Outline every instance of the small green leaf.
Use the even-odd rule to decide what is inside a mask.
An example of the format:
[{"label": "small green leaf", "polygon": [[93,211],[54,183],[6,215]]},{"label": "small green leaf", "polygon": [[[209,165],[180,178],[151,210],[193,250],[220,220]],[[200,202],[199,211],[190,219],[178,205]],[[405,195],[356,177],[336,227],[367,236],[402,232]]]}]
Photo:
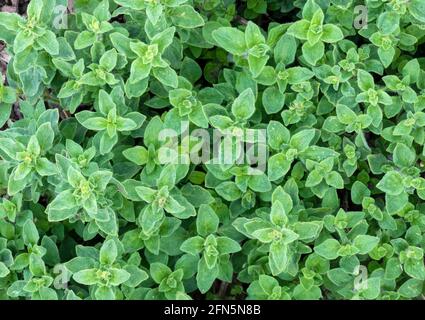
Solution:
[{"label": "small green leaf", "polygon": [[232,112],[234,116],[238,119],[243,120],[247,120],[251,117],[255,110],[255,98],[254,94],[250,88],[244,90],[234,101],[232,104]]},{"label": "small green leaf", "polygon": [[377,185],[378,188],[388,194],[394,196],[398,195],[404,191],[404,188],[402,176],[398,172],[394,171],[388,171],[384,176],[379,182]]},{"label": "small green leaf", "polygon": [[337,258],[338,257],[338,253],[337,253],[341,246],[337,240],[333,239],[327,239],[318,245],[314,247],[314,251],[318,254],[324,258],[328,260],[333,260]]}]

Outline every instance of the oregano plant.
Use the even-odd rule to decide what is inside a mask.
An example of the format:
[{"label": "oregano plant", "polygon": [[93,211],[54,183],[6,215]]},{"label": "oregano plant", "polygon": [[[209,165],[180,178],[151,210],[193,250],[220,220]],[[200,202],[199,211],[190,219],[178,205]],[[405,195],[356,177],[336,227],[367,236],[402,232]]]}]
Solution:
[{"label": "oregano plant", "polygon": [[[187,300],[194,299],[259,300],[403,300],[424,298],[425,201],[425,5],[423,0],[397,1],[305,0],[287,1],[265,0],[234,1],[166,0],[17,0],[15,5],[0,8],[0,300]],[[359,16],[359,4],[368,17]]]}]

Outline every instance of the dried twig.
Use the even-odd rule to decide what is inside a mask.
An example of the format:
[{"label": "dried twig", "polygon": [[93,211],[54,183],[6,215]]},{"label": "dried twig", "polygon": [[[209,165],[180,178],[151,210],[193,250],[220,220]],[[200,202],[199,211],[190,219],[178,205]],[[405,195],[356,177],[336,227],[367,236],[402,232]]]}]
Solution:
[{"label": "dried twig", "polygon": [[67,8],[69,13],[72,14],[74,11],[74,0],[68,0],[68,4]]},{"label": "dried twig", "polygon": [[15,118],[16,119],[18,120],[23,118],[22,114],[21,114],[19,106],[19,102],[15,102],[13,105],[13,111]]},{"label": "dried twig", "polygon": [[247,20],[244,18],[238,15],[236,17],[235,15],[235,20],[240,23],[246,25],[248,24],[248,20]]},{"label": "dried twig", "polygon": [[2,7],[1,10],[3,12],[15,13],[17,12],[17,8],[13,6],[10,6],[6,5]]},{"label": "dried twig", "polygon": [[61,107],[60,102],[58,99],[52,96],[47,92],[44,94],[45,100],[45,101],[51,108],[55,108],[58,109],[60,118],[63,120],[68,118],[72,115],[70,113]]},{"label": "dried twig", "polygon": [[222,281],[219,288],[218,292],[218,296],[221,298],[224,298],[226,295],[229,283],[227,282]]}]

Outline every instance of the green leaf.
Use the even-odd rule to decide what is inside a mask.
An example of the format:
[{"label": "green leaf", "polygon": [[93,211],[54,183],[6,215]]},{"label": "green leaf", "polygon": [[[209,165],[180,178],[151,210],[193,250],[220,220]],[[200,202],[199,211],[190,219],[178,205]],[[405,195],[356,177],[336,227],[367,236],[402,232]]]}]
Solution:
[{"label": "green leaf", "polygon": [[42,276],[46,273],[46,269],[45,265],[43,261],[39,256],[32,254],[30,256],[29,264],[29,268],[33,276]]},{"label": "green leaf", "polygon": [[165,49],[171,45],[173,41],[176,28],[174,27],[170,27],[157,34],[151,39],[151,44],[156,44],[158,45],[158,49],[160,53],[163,53]]},{"label": "green leaf", "polygon": [[369,253],[372,249],[376,247],[379,242],[379,238],[377,237],[372,236],[368,235],[359,235],[353,240],[353,245],[359,250],[359,254],[365,254]]},{"label": "green leaf", "polygon": [[37,44],[43,48],[45,50],[51,55],[58,55],[59,53],[59,43],[55,35],[52,31],[48,30],[46,30],[43,35],[37,38]]},{"label": "green leaf", "polygon": [[352,186],[351,191],[351,196],[353,203],[357,204],[361,204],[364,198],[369,197],[371,193],[367,186],[360,181],[355,181]]},{"label": "green leaf", "polygon": [[282,205],[286,214],[289,214],[293,208],[293,201],[290,195],[280,186],[279,186],[273,191],[272,196],[272,203],[274,203],[277,201],[281,202]]},{"label": "green leaf", "polygon": [[110,137],[105,130],[101,136],[100,143],[100,150],[99,150],[101,154],[105,154],[109,153],[118,141],[118,136],[116,133],[115,135],[111,137]]},{"label": "green leaf", "polygon": [[50,151],[53,145],[53,142],[55,134],[50,122],[45,122],[37,129],[36,134],[37,140],[40,146],[41,150],[46,151]]},{"label": "green leaf", "polygon": [[205,241],[202,237],[198,236],[196,236],[186,240],[181,244],[180,249],[182,251],[190,254],[195,255],[202,251],[203,249],[204,241]]},{"label": "green leaf", "polygon": [[54,175],[58,172],[56,166],[51,162],[45,158],[40,158],[38,159],[37,159],[35,168],[37,172],[40,176],[49,176]]},{"label": "green leaf", "polygon": [[137,128],[137,124],[132,119],[125,117],[117,117],[116,122],[116,130],[121,132],[122,131],[131,131],[136,129]]},{"label": "green leaf", "polygon": [[12,173],[9,178],[8,184],[8,188],[7,193],[12,196],[23,190],[27,185],[27,184],[30,180],[31,175],[27,175],[25,178],[18,180],[15,176],[15,171],[12,171]]},{"label": "green leaf", "polygon": [[395,53],[395,49],[391,47],[390,49],[385,50],[382,48],[378,48],[378,55],[381,61],[385,68],[389,67],[391,64],[393,60]]},{"label": "green leaf", "polygon": [[0,262],[0,278],[3,278],[7,276],[10,272],[10,271],[7,267],[3,262]]},{"label": "green leaf", "polygon": [[327,184],[337,189],[343,189],[344,187],[344,182],[342,177],[341,174],[336,171],[333,171],[326,175],[325,179]]},{"label": "green leaf", "polygon": [[327,239],[318,245],[314,247],[314,251],[318,254],[324,258],[328,260],[332,260],[337,259],[338,255],[337,251],[339,250],[341,246],[337,240],[333,239]]},{"label": "green leaf", "polygon": [[423,261],[419,260],[409,259],[403,265],[405,271],[410,277],[421,280],[425,280],[425,269]]},{"label": "green leaf", "polygon": [[24,223],[22,231],[23,240],[26,245],[30,244],[33,245],[38,243],[39,238],[39,234],[36,226],[32,220],[28,220]]},{"label": "green leaf", "polygon": [[122,152],[125,158],[134,163],[140,166],[146,164],[148,161],[148,152],[145,147],[140,146],[136,146],[131,148],[127,149]]},{"label": "green leaf", "polygon": [[285,271],[287,267],[289,262],[288,251],[288,246],[282,241],[275,241],[271,243],[270,248],[270,255],[269,264],[274,267],[272,267],[272,274],[275,275],[279,274]]},{"label": "green leaf", "polygon": [[295,60],[295,58],[297,47],[297,43],[293,36],[292,37],[289,33],[285,33],[279,40],[276,44],[275,48],[274,49],[274,57],[277,63],[283,63],[287,65],[291,63]]},{"label": "green leaf", "polygon": [[234,201],[240,198],[242,194],[242,192],[233,181],[227,181],[219,184],[216,188],[216,192],[227,201]]},{"label": "green leaf", "polygon": [[176,182],[176,167],[173,165],[168,165],[163,169],[162,169],[161,173],[157,181],[157,184],[158,188],[165,186],[170,190],[175,186]]},{"label": "green leaf", "polygon": [[93,116],[93,117],[87,119],[83,122],[81,124],[86,128],[90,130],[99,131],[104,130],[106,129],[108,124],[106,119],[102,117],[97,117]]},{"label": "green leaf", "polygon": [[425,13],[424,15],[425,9],[425,4],[420,0],[411,0],[408,5],[409,11],[412,15],[414,17],[420,21],[424,23],[425,21]]},{"label": "green leaf", "polygon": [[89,31],[85,30],[78,34],[78,35],[76,39],[75,40],[74,45],[75,49],[79,50],[92,46],[96,39],[96,35]]},{"label": "green leaf", "polygon": [[267,114],[273,114],[278,112],[283,108],[285,100],[285,95],[284,95],[275,87],[269,87],[263,92],[262,101],[263,105]]},{"label": "green leaf", "polygon": [[323,179],[323,175],[317,170],[312,170],[307,177],[305,186],[309,188],[316,186],[321,183]]},{"label": "green leaf", "polygon": [[247,120],[252,116],[255,111],[255,97],[253,91],[249,88],[245,90],[233,101],[232,106],[232,112],[234,116],[238,119],[243,120]]},{"label": "green leaf", "polygon": [[361,90],[366,91],[375,87],[374,80],[371,74],[361,69],[357,71],[357,81],[358,85]]},{"label": "green leaf", "polygon": [[[282,204],[280,200],[275,200],[277,201],[274,201],[271,208],[270,219],[270,220],[274,225],[282,227],[285,226],[288,221],[287,212],[286,213],[285,208]],[[287,199],[281,199],[284,201]]]},{"label": "green leaf", "polygon": [[32,167],[29,165],[25,163],[20,163],[16,168],[14,172],[14,179],[17,180],[22,180],[26,178],[31,172],[32,171]]},{"label": "green leaf", "polygon": [[4,152],[7,156],[13,159],[16,159],[16,154],[17,152],[21,152],[25,150],[25,148],[21,143],[17,142],[12,139],[8,138],[0,138],[0,150]]},{"label": "green leaf", "polygon": [[99,259],[102,264],[111,265],[115,262],[116,259],[118,254],[116,245],[114,240],[111,239],[104,242],[100,250],[100,254]]},{"label": "green leaf", "polygon": [[283,146],[283,145],[288,143],[290,139],[290,133],[288,129],[281,123],[277,121],[271,120],[268,125],[267,128],[267,135],[268,143],[272,148],[276,150],[280,150]]},{"label": "green leaf", "polygon": [[73,275],[73,279],[77,282],[81,284],[88,285],[88,286],[96,284],[98,280],[97,277],[97,269],[85,269],[87,270],[82,270],[77,272],[74,274]]},{"label": "green leaf", "polygon": [[198,210],[198,214],[196,220],[196,226],[198,234],[204,237],[208,236],[207,235],[215,233],[217,230],[219,222],[219,219],[217,215],[212,208],[208,205],[206,205],[202,204]]},{"label": "green leaf", "polygon": [[243,32],[235,28],[227,27],[221,27],[212,32],[212,36],[217,43],[224,49],[234,55],[243,55],[247,49],[245,41],[245,36]]},{"label": "green leaf", "polygon": [[[148,6],[146,9],[146,14],[148,17],[148,18],[152,24],[156,25],[163,12],[163,6],[159,4],[160,5]],[[136,5],[137,7],[137,4]]]},{"label": "green leaf", "polygon": [[340,104],[339,103],[336,107],[336,112],[338,120],[342,123],[346,125],[348,125],[353,123],[356,121],[357,117],[356,113],[348,107],[344,105]]},{"label": "green leaf", "polygon": [[166,202],[164,206],[164,209],[168,212],[172,214],[179,214],[185,211],[186,208],[175,199],[172,197],[168,197]]},{"label": "green leaf", "polygon": [[289,144],[300,152],[305,150],[309,145],[313,139],[315,135],[315,130],[313,129],[305,129],[293,135],[290,140]]},{"label": "green leaf", "polygon": [[15,54],[17,54],[23,51],[34,43],[34,38],[32,34],[29,34],[21,30],[21,31],[18,32],[15,38],[13,47]]},{"label": "green leaf", "polygon": [[219,272],[219,270],[217,266],[215,268],[209,269],[205,261],[205,259],[200,259],[198,265],[198,273],[197,271],[196,279],[197,285],[201,293],[204,293],[208,291],[211,287],[214,281],[217,277]]},{"label": "green leaf", "polygon": [[150,274],[152,278],[155,282],[159,284],[160,283],[170,275],[172,271],[172,270],[164,264],[156,262],[158,263],[152,263],[150,266]]},{"label": "green leaf", "polygon": [[304,19],[294,22],[288,29],[288,33],[296,38],[303,40],[307,40],[307,36],[310,26],[310,21]]},{"label": "green leaf", "polygon": [[324,53],[324,44],[320,41],[312,45],[307,42],[303,44],[302,49],[303,56],[306,61],[310,64],[314,66],[316,65],[319,60],[323,57]]},{"label": "green leaf", "polygon": [[380,14],[377,21],[377,25],[380,30],[383,34],[390,34],[396,31],[399,26],[400,16],[398,12],[393,11],[391,12],[384,12]]},{"label": "green leaf", "polygon": [[411,167],[414,163],[416,159],[416,154],[412,149],[401,143],[397,143],[397,144],[393,152],[393,160],[396,165],[401,168],[406,167]]},{"label": "green leaf", "polygon": [[259,76],[260,76],[266,65],[269,58],[268,56],[257,57],[251,54],[248,57],[249,70],[255,78]]},{"label": "green leaf", "polygon": [[398,293],[402,296],[406,298],[411,299],[416,297],[420,295],[423,291],[423,280],[411,279],[409,279],[403,283],[398,290]]},{"label": "green leaf", "polygon": [[291,165],[291,161],[289,161],[283,153],[279,153],[275,155],[274,155],[269,158],[268,165],[268,169],[267,174],[270,181],[275,181],[285,176],[285,175],[289,170]]},{"label": "green leaf", "polygon": [[227,237],[217,237],[217,248],[221,255],[233,253],[240,251],[241,249],[240,245],[234,240]]},{"label": "green leaf", "polygon": [[260,174],[254,174],[249,177],[248,185],[251,190],[258,192],[266,192],[270,191],[272,187],[270,182],[266,174],[262,173]]},{"label": "green leaf", "polygon": [[129,277],[127,281],[125,281],[124,285],[134,288],[141,284],[140,283],[149,278],[148,273],[143,270],[140,269],[136,266],[128,264],[123,268],[128,272],[129,276]]},{"label": "green leaf", "polygon": [[293,225],[294,232],[296,232],[299,236],[299,240],[310,240],[314,239],[318,237],[322,228],[322,222],[316,221],[312,222],[298,222]]},{"label": "green leaf", "polygon": [[178,84],[178,78],[177,73],[170,67],[168,66],[164,68],[153,68],[153,74],[163,85],[168,86],[173,88],[177,88]]},{"label": "green leaf", "polygon": [[1,103],[0,101],[0,126],[3,127],[4,125],[10,117],[12,109],[12,105],[8,105],[5,103]]},{"label": "green leaf", "polygon": [[288,68],[285,72],[287,73],[288,81],[288,83],[293,84],[304,82],[310,79],[314,76],[314,73],[310,70],[306,68],[300,67],[291,67],[293,68]]},{"label": "green leaf", "polygon": [[398,172],[394,171],[388,171],[384,176],[379,182],[376,187],[383,191],[389,195],[393,195],[394,196],[401,194],[404,190],[403,180],[401,175]]},{"label": "green leaf", "polygon": [[115,67],[116,66],[118,57],[117,52],[115,49],[111,49],[104,53],[99,61],[99,65],[104,68],[108,71],[112,71]]},{"label": "green leaf", "polygon": [[139,197],[146,202],[150,203],[153,202],[157,193],[157,191],[153,189],[143,186],[139,186],[135,187],[135,189],[136,192]]},{"label": "green leaf", "polygon": [[112,288],[105,286],[99,286],[96,290],[94,295],[97,300],[115,300],[115,295],[112,289]]},{"label": "green leaf", "polygon": [[129,81],[132,85],[148,77],[150,73],[152,68],[152,64],[145,64],[142,59],[143,58],[138,58],[131,63],[131,67]]},{"label": "green leaf", "polygon": [[[274,240],[275,236],[275,229],[268,227],[264,228],[261,228],[250,232],[252,236],[253,237],[263,243],[270,243]],[[251,226],[248,225],[249,229]]]},{"label": "green leaf", "polygon": [[338,26],[330,24],[327,24],[323,26],[323,31],[322,35],[321,40],[327,43],[335,43],[342,40],[344,36],[341,30]]},{"label": "green leaf", "polygon": [[0,25],[11,31],[15,31],[19,29],[19,24],[25,23],[24,22],[24,21],[23,17],[22,17],[16,13],[2,12],[0,12]]},{"label": "green leaf", "polygon": [[173,23],[177,26],[184,28],[196,28],[204,25],[204,20],[200,14],[194,10],[193,6],[187,5],[180,5],[176,7],[171,9],[170,13]]},{"label": "green leaf", "polygon": [[123,269],[111,268],[109,272],[111,273],[110,284],[113,286],[117,286],[121,284],[126,282],[130,277],[131,275],[127,271]]}]

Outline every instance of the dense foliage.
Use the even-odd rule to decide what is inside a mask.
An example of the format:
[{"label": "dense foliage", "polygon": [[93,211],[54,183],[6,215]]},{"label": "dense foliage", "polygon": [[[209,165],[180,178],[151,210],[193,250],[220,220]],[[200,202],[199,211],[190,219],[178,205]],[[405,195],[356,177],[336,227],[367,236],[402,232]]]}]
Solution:
[{"label": "dense foliage", "polygon": [[[401,299],[422,298],[424,290],[425,206],[425,60],[422,56],[425,39],[425,1],[421,0],[121,0],[57,0],[31,0],[25,14],[0,12],[0,36],[9,59],[0,87],[0,299]],[[205,146],[219,149],[219,157],[196,163],[191,156],[203,154]],[[195,131],[227,134],[228,140],[209,140],[200,135],[182,134]],[[257,163],[251,163],[238,142],[249,144],[258,156]],[[265,132],[265,140],[248,135]],[[222,155],[231,151],[230,160],[220,161]]]}]

